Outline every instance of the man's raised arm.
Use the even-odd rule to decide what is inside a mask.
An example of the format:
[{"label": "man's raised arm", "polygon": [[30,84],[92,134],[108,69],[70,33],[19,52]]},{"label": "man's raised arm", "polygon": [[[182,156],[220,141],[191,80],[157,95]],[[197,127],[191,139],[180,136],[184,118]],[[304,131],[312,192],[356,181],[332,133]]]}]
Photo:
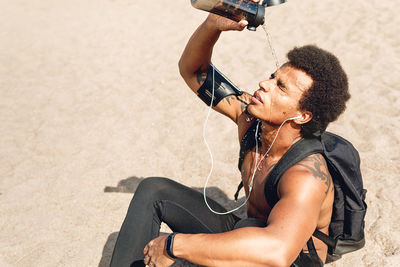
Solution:
[{"label": "man's raised arm", "polygon": [[219,37],[222,31],[235,30],[242,30],[246,27],[247,23],[245,20],[238,23],[216,15],[210,14],[206,20],[200,25],[189,40],[179,61],[179,66],[180,74],[191,89],[196,93],[204,80],[206,75],[208,66],[210,65],[212,52],[213,48]]},{"label": "man's raised arm", "polygon": [[237,22],[212,14],[210,14],[206,20],[202,23],[194,33],[188,42],[179,62],[179,67],[180,73],[183,78],[192,91],[198,95],[207,105],[211,104],[212,95],[214,84],[214,98],[212,103],[215,110],[227,116],[237,123],[238,118],[245,108],[251,97],[247,94],[242,92],[235,86],[221,73],[213,66],[210,66],[213,48],[219,37],[222,31],[236,30],[241,31],[249,24],[244,20]]}]

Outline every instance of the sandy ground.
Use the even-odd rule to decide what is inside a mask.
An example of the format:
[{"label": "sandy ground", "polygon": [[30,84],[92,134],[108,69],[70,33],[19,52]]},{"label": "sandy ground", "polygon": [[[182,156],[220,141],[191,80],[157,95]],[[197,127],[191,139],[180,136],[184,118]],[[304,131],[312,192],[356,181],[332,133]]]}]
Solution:
[{"label": "sandy ground", "polygon": [[[108,266],[115,240],[130,200],[141,177],[152,176],[170,177],[189,186],[201,188],[211,165],[200,131],[208,108],[190,92],[178,73],[177,62],[188,38],[207,14],[191,7],[189,1],[65,0],[21,0],[11,1],[1,0],[0,5],[0,223],[0,266]],[[279,59],[283,62],[287,51],[295,46],[313,43],[333,52],[339,57],[349,76],[352,96],[345,114],[328,128],[353,142],[360,153],[369,209],[366,219],[366,247],[360,251],[349,255],[329,266],[400,266],[399,196],[400,150],[400,64],[399,9],[397,1],[359,0],[292,0],[284,5],[269,9],[267,24]],[[257,88],[258,81],[274,70],[275,65],[263,31],[260,27],[256,32],[225,33],[215,49],[213,62],[238,85],[250,92]],[[230,206],[239,178],[237,167],[238,142],[234,123],[217,114],[212,114],[206,131],[215,157],[215,170],[210,182],[211,192],[220,202]]]}]

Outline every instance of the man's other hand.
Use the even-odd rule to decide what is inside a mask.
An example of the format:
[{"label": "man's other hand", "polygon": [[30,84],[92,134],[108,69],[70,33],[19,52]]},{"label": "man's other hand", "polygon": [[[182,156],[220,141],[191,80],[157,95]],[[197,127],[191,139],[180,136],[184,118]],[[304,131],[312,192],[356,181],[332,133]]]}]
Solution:
[{"label": "man's other hand", "polygon": [[168,255],[165,250],[165,246],[166,238],[168,237],[167,235],[163,235],[156,238],[150,241],[146,246],[143,251],[145,256],[144,261],[145,264],[151,267],[166,267],[172,265],[175,261],[175,260],[168,256]]}]

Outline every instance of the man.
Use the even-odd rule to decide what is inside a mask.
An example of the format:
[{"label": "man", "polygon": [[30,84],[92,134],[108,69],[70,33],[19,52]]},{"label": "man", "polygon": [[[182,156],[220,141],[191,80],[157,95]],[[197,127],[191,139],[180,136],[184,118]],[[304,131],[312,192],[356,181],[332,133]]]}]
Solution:
[{"label": "man", "polygon": [[[322,266],[327,254],[327,245],[312,236],[315,228],[328,235],[334,197],[332,181],[323,156],[319,154],[311,155],[287,170],[281,178],[277,188],[278,202],[272,207],[266,202],[264,187],[267,176],[274,166],[290,147],[304,136],[308,136],[317,131],[324,131],[329,122],[333,121],[345,110],[345,103],[349,98],[347,78],[335,56],[314,46],[297,47],[288,53],[289,61],[272,74],[270,78],[259,83],[259,89],[252,95],[218,85],[230,83],[211,65],[212,50],[222,31],[245,29],[247,21],[236,22],[211,14],[199,27],[188,42],[179,63],[181,75],[192,90],[209,105],[211,100],[210,92],[214,86],[214,109],[232,119],[238,125],[239,141],[245,136],[249,128],[257,124],[261,131],[258,149],[252,148],[242,156],[241,170],[242,180],[246,194],[249,198],[247,204],[247,218],[241,219],[232,214],[216,215],[207,208],[200,193],[166,178],[147,178],[140,184],[131,203],[114,249],[111,266],[144,266],[170,266],[177,257],[199,265],[214,266]],[[177,234],[158,237],[160,224],[163,220]],[[210,207],[220,213],[226,210],[209,198]]]}]

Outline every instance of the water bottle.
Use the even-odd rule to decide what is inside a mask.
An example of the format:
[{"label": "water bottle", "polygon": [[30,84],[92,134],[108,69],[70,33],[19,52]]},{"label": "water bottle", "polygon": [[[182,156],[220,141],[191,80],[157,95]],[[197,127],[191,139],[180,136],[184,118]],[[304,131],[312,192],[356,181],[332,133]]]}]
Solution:
[{"label": "water bottle", "polygon": [[265,6],[271,6],[280,4],[285,2],[285,0],[264,0],[260,6],[260,4],[245,0],[191,0],[192,6],[198,9],[210,12],[227,18],[233,20],[237,22],[244,19],[248,21],[248,26],[246,27],[250,30],[255,31],[258,26],[264,24],[265,10]]}]

